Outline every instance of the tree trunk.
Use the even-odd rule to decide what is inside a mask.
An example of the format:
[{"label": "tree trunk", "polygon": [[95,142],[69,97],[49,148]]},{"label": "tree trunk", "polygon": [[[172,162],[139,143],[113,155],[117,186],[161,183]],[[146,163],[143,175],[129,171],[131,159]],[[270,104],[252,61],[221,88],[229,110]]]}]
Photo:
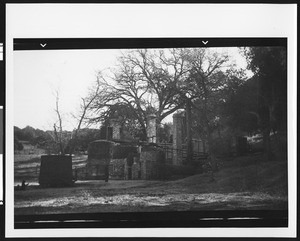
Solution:
[{"label": "tree trunk", "polygon": [[54,123],[54,134],[56,139],[56,143],[57,142],[59,146],[60,152],[61,155],[65,155],[64,151],[64,147],[62,141],[62,137],[60,134],[58,137],[58,133],[55,125]]}]

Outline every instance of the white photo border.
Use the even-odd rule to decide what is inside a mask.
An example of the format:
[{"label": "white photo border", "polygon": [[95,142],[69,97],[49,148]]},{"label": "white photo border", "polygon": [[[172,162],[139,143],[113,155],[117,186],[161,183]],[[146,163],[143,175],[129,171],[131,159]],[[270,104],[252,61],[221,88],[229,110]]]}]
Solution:
[{"label": "white photo border", "polygon": [[[297,139],[296,135],[297,109],[297,4],[292,4],[6,4],[6,123],[6,144],[5,157],[6,163],[5,214],[6,218],[5,233],[6,237],[296,237],[297,189],[296,177],[297,165],[296,161]],[[288,169],[289,228],[141,228],[119,229],[32,229],[26,230],[14,229],[13,164],[13,125],[14,121],[13,110],[13,78],[13,38],[104,38],[106,37],[113,38],[126,38],[143,37],[147,38],[176,37],[206,37],[213,38],[232,37],[236,38],[283,37],[288,39]]]}]

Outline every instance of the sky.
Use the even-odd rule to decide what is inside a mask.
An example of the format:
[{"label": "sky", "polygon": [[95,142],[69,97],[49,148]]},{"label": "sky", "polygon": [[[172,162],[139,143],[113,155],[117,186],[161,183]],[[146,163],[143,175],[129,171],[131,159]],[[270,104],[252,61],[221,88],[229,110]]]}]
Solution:
[{"label": "sky", "polygon": [[[63,128],[66,130],[73,130],[76,126],[76,121],[71,117],[71,113],[78,114],[81,98],[86,96],[96,79],[96,75],[97,71],[106,69],[115,66],[117,57],[121,55],[121,50],[117,49],[113,50],[109,49],[104,50],[42,50],[20,51],[14,51],[14,126],[21,128],[28,126],[44,130],[52,130],[56,120],[55,107],[55,92],[59,91],[59,108],[63,118]],[[233,58],[239,68],[246,68],[246,62],[239,52],[237,48],[222,48],[222,51],[227,51]],[[172,121],[171,115],[165,119],[165,121]]]}]

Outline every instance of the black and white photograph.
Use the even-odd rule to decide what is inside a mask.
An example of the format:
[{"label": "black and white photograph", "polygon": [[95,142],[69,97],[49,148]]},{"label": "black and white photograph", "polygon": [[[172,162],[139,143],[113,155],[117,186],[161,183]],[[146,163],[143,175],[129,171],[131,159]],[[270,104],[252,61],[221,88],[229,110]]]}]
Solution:
[{"label": "black and white photograph", "polygon": [[[40,50],[15,50],[14,55],[14,201],[15,215],[75,213],[129,212],[194,211],[205,210],[285,210],[287,215],[288,202],[287,149],[287,55],[285,46],[206,47],[214,40],[202,40],[203,47],[183,48],[157,48],[80,50],[47,50],[47,42],[38,43]],[[268,44],[273,45],[271,38]]]},{"label": "black and white photograph", "polygon": [[[75,234],[80,229],[100,231],[106,229],[127,229],[126,236],[131,236],[130,231],[136,229],[147,229],[148,236],[152,229],[170,230],[181,228],[197,228],[197,236],[202,228],[206,228],[206,236],[215,236],[210,231],[221,227],[228,237],[230,228],[247,228],[248,233],[252,230],[290,229],[294,204],[295,162],[290,146],[295,144],[290,134],[291,112],[290,89],[295,80],[289,71],[296,66],[290,61],[291,39],[282,35],[260,36],[248,34],[221,36],[208,35],[204,37],[190,34],[182,28],[183,34],[177,36],[159,31],[146,35],[149,25],[142,25],[142,34],[133,35],[131,29],[137,30],[138,26],[130,27],[127,36],[120,27],[121,35],[109,33],[116,31],[114,23],[107,24],[111,27],[99,37],[86,33],[81,37],[65,34],[27,34],[12,21],[14,14],[9,15],[8,22],[13,30],[7,36],[8,63],[6,69],[10,80],[7,84],[6,101],[10,107],[6,115],[6,139],[12,137],[5,150],[9,153],[7,158],[5,200],[12,200],[5,214],[12,226],[8,229],[10,234],[14,231],[20,235],[23,231],[60,230],[49,235],[57,235],[69,228]],[[141,17],[141,12],[132,11],[133,16]],[[154,17],[153,25],[162,28]],[[128,23],[137,21],[129,18]]]}]

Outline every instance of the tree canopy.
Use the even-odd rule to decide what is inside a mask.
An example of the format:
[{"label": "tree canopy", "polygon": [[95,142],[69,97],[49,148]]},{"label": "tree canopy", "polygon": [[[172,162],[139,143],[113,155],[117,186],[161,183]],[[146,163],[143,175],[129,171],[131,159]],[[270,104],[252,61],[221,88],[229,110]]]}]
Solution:
[{"label": "tree canopy", "polygon": [[159,124],[169,115],[181,109],[185,108],[186,100],[189,99],[196,104],[198,110],[202,112],[202,116],[205,120],[205,125],[208,129],[208,109],[214,94],[224,87],[224,81],[222,69],[228,61],[228,56],[220,53],[203,48],[197,48],[191,49],[187,48],[177,49],[142,49],[127,51],[118,59],[117,66],[107,73],[101,72],[98,73],[96,86],[100,89],[99,94],[94,103],[90,109],[98,115],[91,121],[102,122],[114,113],[118,113],[121,118],[126,117],[128,127],[129,122],[142,133],[144,139],[146,139],[147,133],[147,117],[150,113],[156,115],[157,124]]},{"label": "tree canopy", "polygon": [[[147,119],[150,114],[155,115],[156,119],[158,140],[165,142],[170,141],[172,132],[171,123],[165,124],[166,117],[178,112],[185,114],[187,127],[186,134],[189,142],[193,138],[200,138],[212,146],[219,140],[230,143],[230,138],[257,133],[263,134],[265,151],[269,160],[271,156],[270,135],[275,133],[279,140],[286,138],[287,126],[287,58],[286,47],[248,47],[241,49],[248,65],[246,69],[239,68],[232,63],[234,57],[215,49],[205,48],[142,49],[128,50],[123,52],[117,60],[116,66],[104,71],[97,71],[95,84],[86,98],[82,98],[81,108],[77,115],[78,125],[71,134],[71,138],[67,146],[72,154],[73,149],[85,149],[88,142],[100,137],[100,132],[91,131],[82,127],[83,123],[107,125],[111,119],[117,119],[124,131],[129,133],[134,139],[147,140]],[[27,126],[23,131],[15,127],[15,136],[17,140],[30,140],[32,144],[47,145],[54,141],[53,132],[43,133]],[[57,132],[63,137],[59,107],[58,97],[56,103],[56,112],[58,117]],[[252,77],[246,74],[247,69],[253,72]],[[16,149],[22,147],[15,143]],[[286,142],[280,145],[286,146]]]}]

